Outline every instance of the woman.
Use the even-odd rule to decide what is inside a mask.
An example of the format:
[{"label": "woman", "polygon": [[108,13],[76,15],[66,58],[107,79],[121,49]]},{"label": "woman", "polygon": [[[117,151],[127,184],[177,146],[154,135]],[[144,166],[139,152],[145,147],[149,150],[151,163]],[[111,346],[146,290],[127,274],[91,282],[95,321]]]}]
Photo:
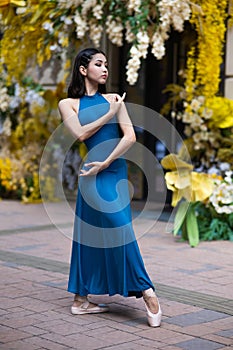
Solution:
[{"label": "woman", "polygon": [[116,94],[105,94],[105,84],[108,77],[107,59],[102,51],[92,48],[81,50],[75,59],[72,77],[68,90],[68,98],[59,101],[59,110],[65,124],[77,140],[85,141],[88,151],[87,158],[80,172],[75,221],[68,291],[75,294],[74,302],[71,308],[72,314],[83,314],[105,312],[109,310],[106,306],[90,303],[87,298],[88,294],[98,295],[102,294],[143,297],[145,302],[149,326],[155,327],[160,326],[162,314],[159,303],[154,291],[154,287],[145,269],[132,227],[129,195],[128,190],[126,161],[121,157],[135,141],[135,133],[124,103],[125,93],[122,97]]}]

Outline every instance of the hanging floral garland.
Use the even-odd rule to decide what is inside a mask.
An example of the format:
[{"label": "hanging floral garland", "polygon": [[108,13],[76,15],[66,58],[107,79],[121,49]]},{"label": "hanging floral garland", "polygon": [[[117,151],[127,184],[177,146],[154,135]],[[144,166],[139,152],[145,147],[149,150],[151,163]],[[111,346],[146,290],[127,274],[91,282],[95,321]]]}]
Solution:
[{"label": "hanging floral garland", "polygon": [[[229,1],[225,0],[209,0],[205,1],[195,1],[196,5],[200,5],[201,11],[195,11],[195,6],[190,21],[197,33],[197,39],[188,52],[187,61],[187,68],[185,72],[185,84],[183,89],[171,88],[175,94],[179,92],[180,99],[183,99],[183,110],[171,114],[185,124],[184,132],[187,137],[186,144],[193,159],[200,168],[206,171],[218,162],[227,161],[230,165],[233,162],[231,140],[231,129],[233,126],[233,101],[221,96],[217,96],[219,89],[221,64],[223,60],[226,28]],[[228,151],[225,147],[224,158],[222,151],[224,147],[226,138],[228,138]]]},{"label": "hanging floral garland", "polygon": [[213,97],[218,93],[220,80],[220,70],[223,59],[224,51],[223,51],[226,29],[227,8],[228,2],[227,0],[199,0],[194,2],[201,6],[202,16],[199,11],[193,11],[189,22],[194,26],[197,34],[197,44],[191,48],[188,54],[187,70],[186,89],[188,94],[187,98],[189,99],[198,94],[207,97]]},{"label": "hanging floral garland", "polygon": [[[66,53],[71,46],[76,47],[81,42],[85,41],[88,36],[95,46],[99,47],[104,29],[110,41],[117,46],[122,46],[125,41],[131,44],[130,55],[127,67],[127,81],[132,85],[136,83],[142,59],[146,58],[149,46],[152,45],[152,52],[158,60],[165,56],[165,42],[169,37],[169,32],[171,28],[182,32],[184,22],[190,18],[191,12],[191,6],[189,0],[129,0],[125,1],[115,0],[67,0],[51,0],[43,1],[29,0],[27,1],[4,1],[0,6],[0,10],[2,14],[1,23],[3,29],[2,50],[2,62],[7,67],[9,79],[15,78],[19,80],[25,70],[27,63],[33,64],[33,58],[40,66],[43,62]],[[9,54],[14,51],[14,55]]]}]

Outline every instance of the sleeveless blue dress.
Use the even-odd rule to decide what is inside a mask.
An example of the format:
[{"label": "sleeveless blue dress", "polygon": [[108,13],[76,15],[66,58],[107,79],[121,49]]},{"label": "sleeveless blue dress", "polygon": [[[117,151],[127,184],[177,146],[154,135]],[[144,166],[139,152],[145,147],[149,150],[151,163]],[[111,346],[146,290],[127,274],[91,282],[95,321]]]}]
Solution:
[{"label": "sleeveless blue dress", "polygon": [[[130,202],[127,178],[127,166],[124,158],[120,157],[112,162],[109,167],[93,176],[79,177],[77,200],[76,204],[72,250],[68,288],[69,292],[85,296],[89,294],[100,295],[107,294],[112,295],[119,294],[126,297],[131,296],[141,297],[143,290],[154,287],[146,271],[135,236],[132,225]],[[83,166],[87,163],[93,161],[103,161],[112,151],[120,140],[119,127],[115,116],[109,122],[105,124],[93,135],[85,141],[88,153]],[[79,112],[78,117],[81,125],[91,123],[105,114],[109,109],[109,102],[98,92],[92,96],[85,95],[80,100]]]}]

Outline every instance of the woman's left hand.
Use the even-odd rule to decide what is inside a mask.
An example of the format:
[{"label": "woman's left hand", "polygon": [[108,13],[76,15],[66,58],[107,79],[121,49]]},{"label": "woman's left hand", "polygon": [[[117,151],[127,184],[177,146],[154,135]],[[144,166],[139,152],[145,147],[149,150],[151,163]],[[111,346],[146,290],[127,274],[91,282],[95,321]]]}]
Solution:
[{"label": "woman's left hand", "polygon": [[107,163],[106,165],[105,162],[94,161],[96,162],[86,163],[84,167],[89,169],[81,169],[80,177],[81,176],[86,176],[95,175],[107,167]]}]

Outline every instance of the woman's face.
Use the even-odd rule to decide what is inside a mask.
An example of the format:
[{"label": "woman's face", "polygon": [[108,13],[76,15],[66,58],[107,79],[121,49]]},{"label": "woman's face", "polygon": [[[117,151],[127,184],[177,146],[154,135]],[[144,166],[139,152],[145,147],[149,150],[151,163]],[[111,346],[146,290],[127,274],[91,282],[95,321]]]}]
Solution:
[{"label": "woman's face", "polygon": [[99,53],[98,53],[93,56],[86,69],[86,73],[85,75],[88,80],[93,83],[104,84],[105,84],[108,77],[107,59],[106,58],[103,54]]}]

